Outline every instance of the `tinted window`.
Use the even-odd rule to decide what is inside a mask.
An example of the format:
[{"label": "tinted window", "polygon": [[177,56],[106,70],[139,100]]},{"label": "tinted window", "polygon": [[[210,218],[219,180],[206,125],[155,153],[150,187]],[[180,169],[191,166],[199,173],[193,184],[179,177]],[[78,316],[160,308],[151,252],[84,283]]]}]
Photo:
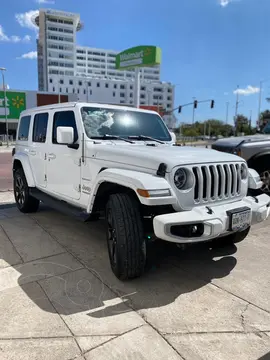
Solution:
[{"label": "tinted window", "polygon": [[29,140],[28,139],[29,131],[31,116],[29,115],[30,116],[25,116],[21,118],[20,123],[19,129],[18,132],[18,140],[25,141]]},{"label": "tinted window", "polygon": [[122,110],[110,108],[110,109],[90,107],[82,107],[81,112],[84,125],[87,136],[91,138],[91,136],[101,136],[105,134],[112,135],[116,135],[124,137],[144,135],[153,137],[162,141],[171,141],[171,136],[161,118],[158,114],[128,110]]},{"label": "tinted window", "polygon": [[74,131],[74,141],[76,142],[78,139],[78,134],[76,125],[75,116],[73,111],[63,111],[59,112],[55,112],[54,117],[53,124],[52,143],[57,144],[57,127],[61,126],[62,127],[73,127]]},{"label": "tinted window", "polygon": [[33,134],[32,138],[33,142],[39,142],[44,143],[46,140],[46,136],[48,120],[48,113],[42,113],[40,114],[36,114],[34,118],[33,133]]}]

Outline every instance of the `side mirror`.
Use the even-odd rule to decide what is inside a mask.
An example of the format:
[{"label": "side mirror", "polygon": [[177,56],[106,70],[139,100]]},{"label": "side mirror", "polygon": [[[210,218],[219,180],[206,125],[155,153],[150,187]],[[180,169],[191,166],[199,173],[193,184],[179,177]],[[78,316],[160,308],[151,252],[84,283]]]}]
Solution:
[{"label": "side mirror", "polygon": [[69,145],[74,143],[74,129],[71,127],[64,127],[61,126],[57,127],[57,142],[58,144],[62,144]]}]

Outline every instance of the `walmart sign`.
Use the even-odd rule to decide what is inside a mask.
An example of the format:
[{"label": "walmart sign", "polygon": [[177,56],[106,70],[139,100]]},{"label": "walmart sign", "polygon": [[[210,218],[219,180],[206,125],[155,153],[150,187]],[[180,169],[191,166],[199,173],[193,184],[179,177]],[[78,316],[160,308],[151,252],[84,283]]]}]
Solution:
[{"label": "walmart sign", "polygon": [[[26,97],[24,92],[15,92],[7,91],[6,94],[6,106],[7,118],[10,119],[19,119],[19,118],[21,111],[25,110],[26,108]],[[0,90],[0,119],[5,119],[5,105],[4,92]]]}]

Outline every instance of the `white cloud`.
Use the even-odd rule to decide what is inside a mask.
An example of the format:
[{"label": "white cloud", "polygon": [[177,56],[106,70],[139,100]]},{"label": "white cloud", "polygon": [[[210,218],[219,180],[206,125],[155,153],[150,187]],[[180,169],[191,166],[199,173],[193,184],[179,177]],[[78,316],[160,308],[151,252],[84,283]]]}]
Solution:
[{"label": "white cloud", "polygon": [[233,93],[236,94],[242,95],[246,96],[258,93],[260,92],[260,88],[251,86],[252,85],[248,85],[246,88],[242,89],[241,88],[234,91]]},{"label": "white cloud", "polygon": [[226,7],[231,1],[232,0],[219,0],[220,4],[222,7]]},{"label": "white cloud", "polygon": [[37,51],[29,51],[31,52],[26,53],[19,57],[16,58],[18,59],[31,59],[29,60],[37,59]]},{"label": "white cloud", "polygon": [[26,43],[30,42],[31,38],[29,35],[27,35],[22,38],[20,36],[14,35],[10,36],[6,35],[2,26],[0,24],[0,42],[10,42],[17,43],[22,42]]},{"label": "white cloud", "polygon": [[37,26],[33,24],[32,19],[35,15],[38,15],[39,11],[37,10],[30,10],[30,11],[23,13],[15,14],[15,18],[18,23],[23,27],[25,27],[35,31],[39,31],[38,30]]},{"label": "white cloud", "polygon": [[55,1],[51,0],[36,0],[37,3],[42,4],[55,4]]}]

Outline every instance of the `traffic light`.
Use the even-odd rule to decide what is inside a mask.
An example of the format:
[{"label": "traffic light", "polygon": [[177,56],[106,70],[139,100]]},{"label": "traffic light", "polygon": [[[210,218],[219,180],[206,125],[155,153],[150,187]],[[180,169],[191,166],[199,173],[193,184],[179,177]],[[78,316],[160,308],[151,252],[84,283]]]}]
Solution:
[{"label": "traffic light", "polygon": [[181,113],[182,110],[182,106],[179,106],[178,111],[178,113]]},{"label": "traffic light", "polygon": [[194,102],[194,109],[198,108],[197,107],[198,101],[196,99]]},{"label": "traffic light", "polygon": [[214,100],[211,100],[211,109],[215,108],[214,107],[214,102],[215,104]]}]

